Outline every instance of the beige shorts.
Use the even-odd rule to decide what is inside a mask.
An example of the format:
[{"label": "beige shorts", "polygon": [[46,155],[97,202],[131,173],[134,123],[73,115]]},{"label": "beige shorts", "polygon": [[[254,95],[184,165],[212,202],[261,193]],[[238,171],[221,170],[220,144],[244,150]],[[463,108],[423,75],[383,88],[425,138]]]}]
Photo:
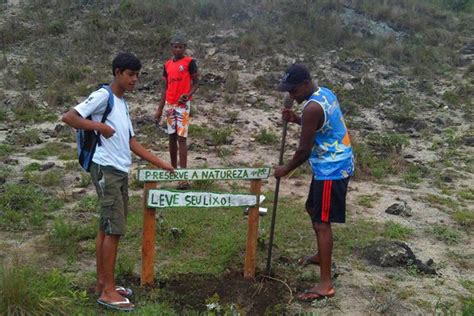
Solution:
[{"label": "beige shorts", "polygon": [[185,106],[173,104],[166,103],[165,108],[167,127],[167,133],[172,134],[176,133],[179,136],[186,138],[188,134],[191,102],[187,100]]}]

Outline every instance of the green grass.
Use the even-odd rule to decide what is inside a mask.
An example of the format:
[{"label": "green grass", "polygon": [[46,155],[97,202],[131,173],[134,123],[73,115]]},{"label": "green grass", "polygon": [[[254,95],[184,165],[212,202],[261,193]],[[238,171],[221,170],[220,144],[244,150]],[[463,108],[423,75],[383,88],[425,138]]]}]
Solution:
[{"label": "green grass", "polygon": [[80,224],[71,222],[67,222],[62,219],[56,219],[50,232],[49,233],[49,244],[54,253],[64,253],[71,257],[76,256],[79,249],[79,242],[85,240],[92,240],[95,238],[97,231],[97,224],[92,221],[87,224]]},{"label": "green grass", "polygon": [[385,228],[383,234],[384,237],[389,239],[398,240],[406,240],[412,235],[414,231],[410,228],[398,223],[395,223],[391,221],[385,223]]},{"label": "green grass", "polygon": [[29,156],[34,159],[39,160],[44,160],[49,157],[53,156],[57,156],[61,160],[72,160],[77,158],[77,154],[75,149],[68,145],[63,143],[55,142],[51,142],[44,144],[41,148],[35,149],[29,152]]},{"label": "green grass", "polygon": [[81,173],[80,179],[78,184],[77,185],[78,187],[85,188],[89,186],[92,182],[92,179],[89,173]]},{"label": "green grass", "polygon": [[4,265],[0,267],[0,310],[7,315],[68,315],[72,314],[73,308],[77,311],[81,306],[88,305],[88,298],[85,290],[77,290],[72,282],[68,277],[56,270],[47,270],[41,269],[36,266],[30,266],[17,263],[13,265]]},{"label": "green grass", "polygon": [[16,120],[25,123],[29,122],[34,123],[48,121],[55,121],[57,118],[57,114],[53,111],[49,110],[45,108],[38,107],[37,102],[30,96],[25,94],[21,96],[13,110]]},{"label": "green grass", "polygon": [[373,203],[377,202],[380,198],[380,195],[378,194],[375,194],[371,195],[362,195],[358,197],[357,202],[360,205],[369,208],[373,208]]},{"label": "green grass", "polygon": [[7,230],[23,230],[32,228],[35,229],[42,227],[48,217],[48,213],[58,209],[62,206],[62,202],[48,195],[39,187],[29,184],[7,184],[4,191],[0,196],[0,208],[3,212],[0,218],[0,228]]},{"label": "green grass", "polygon": [[278,136],[270,130],[268,130],[265,128],[263,128],[254,136],[256,141],[261,144],[268,145],[270,145],[277,144],[279,140]]},{"label": "green grass", "polygon": [[29,180],[31,183],[46,187],[56,187],[61,185],[63,181],[64,176],[64,172],[60,170],[50,170],[43,172],[37,171],[25,172],[25,178]]},{"label": "green grass", "polygon": [[37,144],[40,144],[42,141],[40,137],[40,133],[39,129],[32,128],[25,130],[15,131],[10,135],[6,138],[9,143],[21,146],[29,146]]},{"label": "green grass", "polygon": [[88,213],[95,212],[98,206],[98,199],[96,195],[87,195],[89,196],[85,196],[78,201],[74,207],[73,210],[79,212],[86,212]]},{"label": "green grass", "polygon": [[14,148],[12,146],[5,144],[0,144],[0,158],[4,158],[8,156],[12,153],[14,152]]},{"label": "green grass", "polygon": [[27,172],[38,171],[40,170],[41,166],[39,163],[35,162],[28,164],[23,170],[23,172]]},{"label": "green grass", "polygon": [[446,243],[446,244],[451,245],[458,244],[461,240],[462,236],[460,232],[454,229],[444,225],[436,224],[437,225],[432,225],[431,229],[429,231],[435,238]]},{"label": "green grass", "polygon": [[452,215],[453,219],[459,224],[470,231],[474,226],[474,212],[469,210],[458,210],[460,211],[455,211]]},{"label": "green grass", "polygon": [[335,245],[337,245],[334,249],[335,254],[338,254],[342,257],[350,256],[355,249],[360,249],[368,245],[373,241],[381,237],[383,231],[381,227],[372,221],[366,220],[355,220],[349,225],[335,226],[333,235]]},{"label": "green grass", "polygon": [[218,128],[212,129],[207,131],[208,135],[208,137],[214,146],[217,146],[226,144],[229,142],[229,138],[231,135],[233,131],[231,128],[227,127],[222,127],[224,128]]}]

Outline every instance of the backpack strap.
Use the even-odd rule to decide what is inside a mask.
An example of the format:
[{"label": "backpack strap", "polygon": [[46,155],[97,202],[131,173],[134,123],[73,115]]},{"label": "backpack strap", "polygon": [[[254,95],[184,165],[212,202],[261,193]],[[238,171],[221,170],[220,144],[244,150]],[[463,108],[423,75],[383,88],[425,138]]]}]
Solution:
[{"label": "backpack strap", "polygon": [[[101,123],[105,123],[106,120],[108,115],[110,114],[113,108],[114,104],[114,95],[109,84],[104,84],[99,87],[106,89],[108,93],[108,98],[107,105],[102,118],[101,121]],[[97,132],[97,142],[98,146],[101,146],[100,133],[101,132]]]}]

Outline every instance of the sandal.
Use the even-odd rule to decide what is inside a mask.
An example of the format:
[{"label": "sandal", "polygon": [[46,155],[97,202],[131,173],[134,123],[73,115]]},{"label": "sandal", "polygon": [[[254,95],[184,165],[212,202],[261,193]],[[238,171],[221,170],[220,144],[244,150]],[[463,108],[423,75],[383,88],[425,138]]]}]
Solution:
[{"label": "sandal", "polygon": [[103,306],[107,308],[119,311],[133,311],[134,309],[134,305],[130,303],[129,299],[125,297],[123,301],[107,302],[103,300],[99,299],[97,301],[98,304]]},{"label": "sandal", "polygon": [[318,292],[311,289],[308,289],[304,291],[296,296],[297,300],[304,302],[311,302],[315,300],[319,300],[327,298],[331,298],[335,296],[335,292],[334,288],[331,288],[327,294],[322,294]]}]

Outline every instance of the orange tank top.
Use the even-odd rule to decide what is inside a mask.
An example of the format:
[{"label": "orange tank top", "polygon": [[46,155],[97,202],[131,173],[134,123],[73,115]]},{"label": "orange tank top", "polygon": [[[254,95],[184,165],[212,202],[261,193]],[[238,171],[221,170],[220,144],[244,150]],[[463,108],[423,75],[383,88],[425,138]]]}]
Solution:
[{"label": "orange tank top", "polygon": [[170,104],[178,104],[178,101],[181,95],[190,93],[191,87],[191,75],[189,71],[189,65],[193,58],[188,56],[186,56],[176,61],[172,59],[168,60],[165,64],[165,68],[167,76],[167,82],[166,101]]}]

